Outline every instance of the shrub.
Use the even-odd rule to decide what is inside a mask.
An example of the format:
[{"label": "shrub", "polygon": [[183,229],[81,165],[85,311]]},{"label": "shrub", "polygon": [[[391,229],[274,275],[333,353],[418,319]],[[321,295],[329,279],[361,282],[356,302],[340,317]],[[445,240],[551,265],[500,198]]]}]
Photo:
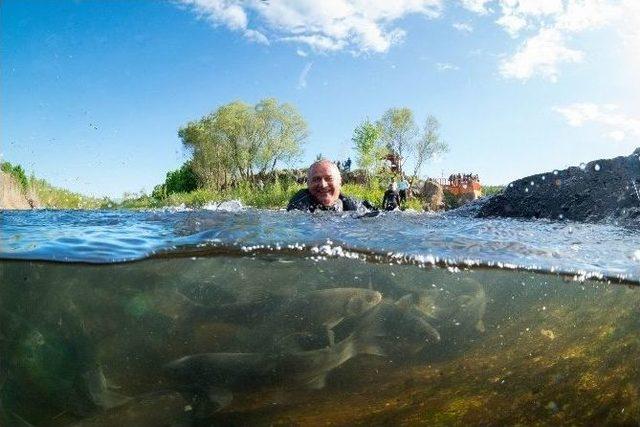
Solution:
[{"label": "shrub", "polygon": [[4,172],[8,173],[16,179],[19,183],[23,190],[23,191],[27,191],[28,187],[28,179],[21,165],[13,165],[9,162],[3,161],[0,166],[0,169]]}]

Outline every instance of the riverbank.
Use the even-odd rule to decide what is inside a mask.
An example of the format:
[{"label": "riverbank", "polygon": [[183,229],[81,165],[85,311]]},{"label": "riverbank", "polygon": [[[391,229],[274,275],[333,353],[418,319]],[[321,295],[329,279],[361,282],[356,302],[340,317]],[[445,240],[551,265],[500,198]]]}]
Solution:
[{"label": "riverbank", "polygon": [[[142,209],[172,207],[183,205],[194,209],[212,203],[228,200],[239,200],[243,205],[263,209],[278,209],[286,207],[291,197],[305,185],[295,183],[284,186],[278,183],[264,185],[262,189],[244,185],[221,191],[216,191],[205,189],[198,189],[191,192],[169,194],[166,198],[156,198],[149,195],[143,195],[133,198],[124,199],[113,207],[128,209]],[[378,187],[355,184],[344,184],[343,189],[343,194],[363,200],[368,200],[375,205],[380,205],[385,191]],[[422,200],[415,197],[407,200],[407,208],[417,210],[423,210]]]},{"label": "riverbank", "polygon": [[[0,201],[0,209],[29,209],[34,208],[61,209],[151,209],[183,206],[197,208],[213,203],[231,200],[239,200],[243,205],[261,209],[280,209],[286,207],[291,197],[306,185],[294,179],[275,179],[259,186],[242,183],[224,190],[217,191],[212,189],[200,188],[187,192],[175,192],[162,197],[146,194],[129,195],[119,200],[91,197],[60,188],[34,176],[27,177],[20,166],[4,162],[3,166],[2,197]],[[384,193],[386,187],[374,180],[370,185],[357,182],[346,182],[343,186],[343,194],[368,201],[377,206],[381,205]],[[406,208],[418,211],[425,210],[425,200],[416,190],[416,195],[408,199]],[[445,209],[456,208],[460,202],[456,197],[444,192]],[[484,186],[483,191],[486,196],[493,195],[503,190],[504,186]]]}]

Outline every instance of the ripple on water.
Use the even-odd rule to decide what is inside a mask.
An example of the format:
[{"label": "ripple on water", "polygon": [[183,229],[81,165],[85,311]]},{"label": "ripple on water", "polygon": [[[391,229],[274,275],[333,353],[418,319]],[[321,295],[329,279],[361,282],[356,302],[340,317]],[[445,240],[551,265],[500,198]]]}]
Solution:
[{"label": "ripple on water", "polygon": [[349,214],[320,213],[311,215],[300,212],[266,211],[247,208],[237,209],[237,204],[228,204],[225,209],[182,211],[12,211],[3,213],[2,241],[11,243],[0,246],[0,258],[106,263],[142,259],[158,252],[165,252],[164,256],[177,256],[198,248],[201,254],[210,246],[215,246],[216,252],[239,251],[241,247],[277,250],[295,245],[306,249],[299,251],[302,256],[310,256],[309,248],[322,246],[331,241],[332,246],[357,253],[401,254],[400,260],[436,259],[455,264],[510,266],[548,271],[575,273],[583,272],[640,282],[640,254],[640,232],[607,224],[584,224],[565,221],[502,219],[479,219],[441,214],[392,212],[369,218],[356,218]]}]

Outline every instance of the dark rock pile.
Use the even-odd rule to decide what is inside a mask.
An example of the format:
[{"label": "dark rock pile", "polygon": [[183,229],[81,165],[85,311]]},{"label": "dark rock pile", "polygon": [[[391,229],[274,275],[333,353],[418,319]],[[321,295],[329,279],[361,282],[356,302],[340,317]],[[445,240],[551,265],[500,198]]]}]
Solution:
[{"label": "dark rock pile", "polygon": [[596,221],[609,220],[625,225],[640,226],[640,147],[632,155],[593,161],[579,167],[569,167],[568,169],[529,176],[510,183],[503,192],[483,201],[474,216],[480,217],[508,217],[562,219],[581,221]]}]

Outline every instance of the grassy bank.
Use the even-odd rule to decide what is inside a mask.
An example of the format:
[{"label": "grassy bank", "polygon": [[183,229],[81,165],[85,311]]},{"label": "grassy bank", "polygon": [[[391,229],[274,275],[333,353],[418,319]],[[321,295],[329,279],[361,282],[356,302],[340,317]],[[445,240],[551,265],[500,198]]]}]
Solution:
[{"label": "grassy bank", "polygon": [[53,186],[43,179],[32,178],[28,180],[28,188],[31,193],[35,195],[38,200],[41,207],[56,209],[96,209],[114,207],[113,202],[106,198],[95,198],[86,196],[64,189]]},{"label": "grassy bank", "polygon": [[[230,200],[239,200],[246,206],[265,209],[277,209],[286,207],[291,197],[304,186],[296,183],[286,184],[275,183],[275,184],[266,185],[261,189],[247,185],[241,185],[236,188],[218,192],[206,189],[200,189],[185,193],[174,193],[163,199],[159,199],[146,195],[124,200],[117,205],[118,208],[137,209],[169,207],[183,205],[195,208],[204,206],[209,203]],[[344,184],[342,190],[343,194],[363,200],[369,200],[372,204],[380,206],[385,190],[377,186],[367,186],[355,184]],[[422,210],[422,202],[414,197],[407,202],[407,209]]]},{"label": "grassy bank", "polygon": [[[47,207],[78,209],[118,208],[123,209],[147,209],[183,206],[194,208],[199,208],[211,203],[233,200],[240,200],[244,206],[249,206],[261,209],[278,209],[286,207],[291,197],[305,186],[297,183],[282,184],[278,183],[268,184],[261,189],[244,184],[237,187],[221,191],[206,189],[198,189],[190,192],[174,193],[164,198],[156,198],[149,195],[144,195],[128,198],[116,203],[106,199],[88,198],[68,191],[55,188],[42,181],[38,185],[38,193],[43,203]],[[363,200],[367,200],[376,206],[380,206],[383,198],[385,189],[376,185],[369,186],[357,184],[344,184],[342,190],[343,194]],[[423,211],[423,202],[415,197],[408,200],[406,207],[417,211]],[[490,187],[487,193],[494,194],[500,191],[504,187]]]},{"label": "grassy bank", "polygon": [[235,188],[221,191],[216,191],[208,189],[199,189],[185,193],[172,193],[165,198],[159,199],[148,195],[144,195],[136,198],[126,199],[119,203],[116,207],[133,209],[148,208],[158,208],[184,205],[188,207],[201,207],[209,203],[230,200],[239,200],[246,206],[271,209],[286,207],[289,200],[303,186],[296,184],[284,185],[277,183],[266,185],[261,189],[246,184],[242,184]]}]

